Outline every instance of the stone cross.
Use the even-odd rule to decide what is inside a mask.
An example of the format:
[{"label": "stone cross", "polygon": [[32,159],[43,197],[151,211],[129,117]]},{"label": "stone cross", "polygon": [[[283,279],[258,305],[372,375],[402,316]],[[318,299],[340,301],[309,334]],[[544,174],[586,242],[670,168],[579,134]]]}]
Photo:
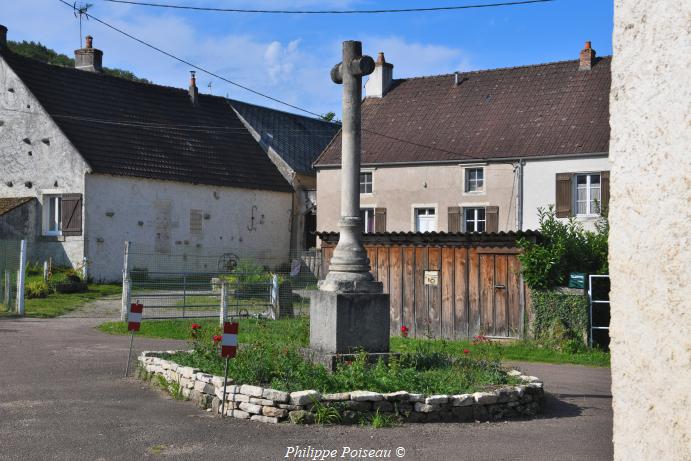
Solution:
[{"label": "stone cross", "polygon": [[341,211],[339,223],[340,236],[332,257],[328,275],[320,285],[322,291],[361,293],[382,293],[382,284],[374,280],[370,270],[370,262],[362,243],[362,221],[360,217],[360,204],[359,185],[361,150],[361,121],[362,77],[374,72],[375,64],[371,56],[362,56],[362,44],[358,41],[344,41],[342,61],[331,69],[331,77],[334,82],[343,85],[342,105],[343,109],[342,122]]}]

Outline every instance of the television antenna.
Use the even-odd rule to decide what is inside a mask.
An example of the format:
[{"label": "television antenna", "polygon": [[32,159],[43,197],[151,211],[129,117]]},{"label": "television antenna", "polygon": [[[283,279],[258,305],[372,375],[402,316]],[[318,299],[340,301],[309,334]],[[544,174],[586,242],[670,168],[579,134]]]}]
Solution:
[{"label": "television antenna", "polygon": [[75,17],[79,19],[79,46],[81,47],[83,42],[82,27],[82,22],[83,18],[89,19],[88,10],[90,8],[94,5],[93,4],[85,3],[79,3],[79,5],[76,1],[73,5],[74,13]]}]

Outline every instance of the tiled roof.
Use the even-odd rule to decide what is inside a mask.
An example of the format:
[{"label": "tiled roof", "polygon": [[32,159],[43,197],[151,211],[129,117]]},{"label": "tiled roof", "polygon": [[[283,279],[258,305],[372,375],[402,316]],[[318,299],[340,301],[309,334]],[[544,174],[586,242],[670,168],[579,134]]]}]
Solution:
[{"label": "tiled roof", "polygon": [[32,200],[35,198],[33,197],[17,197],[15,198],[0,198],[0,216],[1,216]]},{"label": "tiled roof", "polygon": [[125,79],[68,68],[49,65],[23,57],[3,49],[0,54],[38,100],[96,173],[176,181],[199,184],[290,192],[291,188],[233,111],[227,99],[208,95],[199,95],[199,105],[194,107],[186,90],[130,81]]},{"label": "tiled roof", "polygon": [[[465,232],[390,232],[362,233],[363,244],[402,245],[429,244],[443,246],[457,246],[472,245],[480,243],[490,245],[496,245],[516,242],[519,238],[526,238],[532,241],[542,238],[540,232],[532,230],[515,231],[491,233]],[[324,244],[337,245],[339,238],[339,232],[315,232]]]},{"label": "tiled roof", "polygon": [[340,129],[340,125],[312,118],[233,100],[230,100],[231,104],[246,121],[259,135],[264,146],[273,148],[276,153],[297,173],[314,173],[313,163]]},{"label": "tiled roof", "polygon": [[[454,74],[396,80],[384,98],[366,98],[363,103],[362,164],[481,160],[609,152],[609,94],[611,82],[610,67],[611,57],[598,58],[590,71],[579,71],[579,60],[519,67],[461,73],[456,87]],[[318,167],[341,164],[341,142],[339,134],[315,163]]]}]

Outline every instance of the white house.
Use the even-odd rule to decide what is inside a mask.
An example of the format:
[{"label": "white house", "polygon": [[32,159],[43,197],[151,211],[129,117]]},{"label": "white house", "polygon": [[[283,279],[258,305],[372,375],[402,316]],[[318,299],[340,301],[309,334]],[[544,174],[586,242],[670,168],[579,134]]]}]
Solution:
[{"label": "white house", "polygon": [[6,225],[0,231],[0,236],[29,238],[30,259],[43,260],[50,257],[56,264],[77,264],[88,258],[90,274],[97,280],[116,280],[121,276],[124,240],[155,254],[208,252],[211,248],[241,248],[248,252],[263,252],[276,261],[286,261],[290,247],[293,189],[240,120],[227,99],[199,94],[193,76],[189,91],[112,77],[101,73],[102,53],[87,42],[87,47],[76,51],[77,69],[49,65],[13,54],[6,47],[6,29],[0,26],[0,198],[14,198],[12,213],[16,207],[35,207],[34,218],[22,235],[13,235]]}]

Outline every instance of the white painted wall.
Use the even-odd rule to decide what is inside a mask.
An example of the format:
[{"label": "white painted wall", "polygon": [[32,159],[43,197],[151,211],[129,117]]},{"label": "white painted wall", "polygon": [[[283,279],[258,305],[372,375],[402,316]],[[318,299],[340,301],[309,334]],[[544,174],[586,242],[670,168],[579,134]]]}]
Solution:
[{"label": "white painted wall", "polygon": [[[526,160],[524,167],[523,206],[523,230],[535,230],[539,229],[538,208],[546,208],[550,205],[554,205],[556,200],[556,173],[581,173],[610,171],[610,160],[605,156],[601,156],[552,159]],[[577,218],[586,229],[593,230],[596,218]]]},{"label": "white painted wall", "polygon": [[691,70],[691,3],[684,1],[615,0],[611,102],[611,183],[609,257],[611,276],[611,331],[614,459],[619,460],[691,460],[691,312],[689,298],[691,287]]},{"label": "white painted wall", "polygon": [[[84,193],[84,175],[89,169],[87,164],[30,92],[4,60],[0,58],[0,133],[0,197],[21,197],[32,196],[38,199],[38,216],[42,216],[43,195],[48,194]],[[61,237],[44,239],[40,237],[41,231],[41,219],[39,218],[34,234],[28,241],[29,259],[41,261],[51,257],[55,264],[76,264],[82,262],[84,247],[84,236]],[[30,188],[24,184],[28,181],[32,183]],[[29,138],[30,145],[22,140]]]},{"label": "white painted wall", "polygon": [[[155,254],[157,234],[166,233],[170,236],[169,251],[175,254],[187,253],[193,261],[195,255],[218,254],[232,250],[237,253],[260,256],[272,265],[287,262],[290,244],[290,228],[292,193],[197,185],[174,182],[95,174],[86,176],[86,228],[89,236],[87,254],[91,263],[90,272],[95,279],[108,280],[119,280],[122,274],[124,241],[132,241],[133,252],[144,251]],[[147,259],[138,258],[136,265],[147,263],[149,270],[180,271],[180,266],[169,267],[168,258],[153,256]],[[190,232],[190,209],[199,210],[209,218],[202,220],[202,231],[199,235]],[[195,267],[201,269],[216,270],[214,259],[209,261],[209,267]],[[254,229],[250,231],[252,211],[254,205]],[[160,210],[167,208],[171,211],[167,217]]]}]

